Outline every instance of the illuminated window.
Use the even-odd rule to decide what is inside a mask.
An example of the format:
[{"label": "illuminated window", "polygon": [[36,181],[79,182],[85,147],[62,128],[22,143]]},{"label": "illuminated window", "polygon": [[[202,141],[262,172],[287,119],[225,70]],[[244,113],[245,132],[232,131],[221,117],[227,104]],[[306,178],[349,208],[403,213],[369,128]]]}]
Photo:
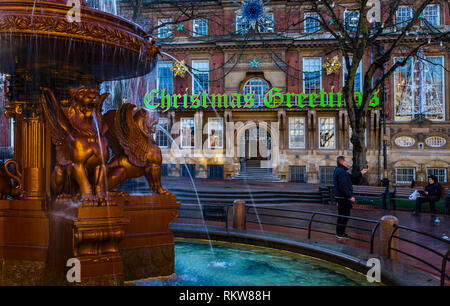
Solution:
[{"label": "illuminated window", "polygon": [[193,118],[181,118],[180,134],[181,138],[181,148],[194,148],[195,130],[195,122]]},{"label": "illuminated window", "polygon": [[223,148],[223,118],[208,118],[208,147],[214,149],[219,149]]},{"label": "illuminated window", "polygon": [[[410,58],[405,66],[397,68],[394,74],[394,90],[395,120],[409,120],[414,119],[417,115],[422,114],[428,119],[443,120],[445,108],[444,99],[444,57],[425,57],[425,60],[420,61],[414,58]],[[395,58],[393,62],[401,61],[403,58]]]}]

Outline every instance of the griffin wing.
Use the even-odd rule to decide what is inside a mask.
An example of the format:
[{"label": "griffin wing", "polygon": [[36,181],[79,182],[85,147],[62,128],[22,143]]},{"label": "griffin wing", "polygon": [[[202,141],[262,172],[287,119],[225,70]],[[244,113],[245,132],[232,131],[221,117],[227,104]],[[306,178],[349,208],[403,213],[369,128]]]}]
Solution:
[{"label": "griffin wing", "polygon": [[[51,90],[47,88],[42,88],[43,94],[41,103],[46,121],[47,121],[50,128],[51,137],[53,143],[56,147],[57,160],[59,164],[66,165],[70,164],[70,148],[67,144],[67,139],[71,137],[68,132],[68,128],[70,125],[63,111],[61,110],[56,98]],[[52,109],[55,109],[57,114],[56,117]],[[52,107],[49,106],[49,102],[51,103]]]},{"label": "griffin wing", "polygon": [[131,163],[138,167],[145,167],[147,164],[147,159],[146,154],[150,151],[151,147],[147,139],[143,136],[134,120],[133,111],[136,106],[134,104],[126,103],[121,106],[117,112],[115,118],[116,134],[120,144]]}]

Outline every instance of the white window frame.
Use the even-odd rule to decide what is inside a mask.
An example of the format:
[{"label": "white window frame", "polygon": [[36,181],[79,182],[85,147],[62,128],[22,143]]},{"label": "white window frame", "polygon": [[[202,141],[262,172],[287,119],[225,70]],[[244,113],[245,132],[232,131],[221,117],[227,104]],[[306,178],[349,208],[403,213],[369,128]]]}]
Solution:
[{"label": "white window frame", "polygon": [[[413,11],[411,6],[407,6],[403,5],[398,7],[396,12],[395,15],[395,26],[402,28],[407,26],[411,20],[413,16]],[[403,8],[408,8],[409,12],[409,20],[405,20],[401,25],[398,20],[399,19],[399,15],[398,14],[401,9],[405,9]],[[407,18],[404,16],[400,16],[400,18]]]},{"label": "white window frame", "polygon": [[[304,117],[289,117],[288,122],[288,135],[289,149],[305,149],[306,147],[306,118]],[[303,146],[294,146],[291,141],[291,122],[298,119],[301,119],[299,120],[303,121]]]},{"label": "white window frame", "polygon": [[[319,65],[318,65],[320,73],[320,85],[319,90],[317,93],[322,89],[322,77],[323,79],[322,70],[322,58],[320,57],[303,57],[302,61],[303,73],[303,93],[307,94],[306,93],[305,89],[306,91],[305,83],[306,79],[305,77],[305,73],[310,73],[315,71],[305,71],[305,62],[308,60],[319,60]],[[309,93],[308,94],[309,96]]]},{"label": "white window frame", "polygon": [[169,61],[161,61],[157,63],[157,87],[156,87],[159,91],[165,88],[160,88],[160,78],[159,71],[160,65],[165,65],[170,63],[170,65],[169,70],[171,71],[172,75],[172,91],[168,93],[171,94],[173,94],[174,84],[173,76],[173,72],[170,69],[172,66],[173,68],[173,62]]},{"label": "white window frame", "polygon": [[[443,180],[442,181],[439,177],[438,180],[439,183],[444,182],[448,182],[448,168],[442,167],[430,167],[428,168],[427,169],[427,178],[430,174],[429,171],[432,170],[444,170],[444,175],[445,179]],[[434,175],[436,175],[435,173]]]},{"label": "white window frame", "polygon": [[[202,93],[203,91],[207,91],[205,92],[209,93],[209,77],[210,79],[209,70],[209,60],[192,60],[192,68],[196,69],[197,70],[193,70],[192,73],[195,77],[197,73],[202,73],[202,70],[201,70],[194,66],[198,63],[207,63],[207,67],[208,67],[206,71],[203,71],[208,73],[208,83],[207,88],[200,92],[198,93]],[[192,79],[192,94],[196,94],[195,89],[196,83],[198,82],[193,76]]]},{"label": "white window frame", "polygon": [[400,168],[395,168],[395,176],[396,184],[411,184],[411,181],[399,181],[398,178],[398,170],[403,169],[413,169],[413,179],[415,182],[416,178],[416,168],[414,167],[398,167]]},{"label": "white window frame", "polygon": [[[154,139],[157,144],[160,148],[168,148],[169,142],[169,136],[162,132],[159,133],[163,133],[166,138],[167,136],[167,145],[160,145],[158,141],[157,136],[158,132],[162,129],[161,128],[160,126],[157,126],[157,129],[155,134],[154,135]],[[168,129],[168,118],[164,117],[160,117],[159,120],[158,124],[161,125],[161,122],[164,121],[166,126],[167,126],[167,132],[169,132]]]},{"label": "white window frame", "polygon": [[[264,97],[270,89],[269,83],[264,79],[259,77],[255,77],[248,80],[247,81],[243,87],[244,96],[245,95],[249,93],[252,93],[249,88],[250,86],[254,87],[259,88],[263,90],[266,86],[267,88],[266,92],[263,95],[253,96],[254,103],[254,107],[257,107],[264,106]],[[261,81],[265,83],[266,84],[248,84],[253,81]]]},{"label": "white window frame", "polygon": [[[311,13],[305,13],[304,16],[304,28],[303,26],[304,33],[316,33],[321,32],[321,29],[320,18],[319,14],[310,12]],[[307,19],[313,19],[315,20],[313,21],[318,23],[318,27],[317,30],[311,30],[307,31],[306,22]]]},{"label": "white window frame", "polygon": [[[318,120],[318,145],[319,149],[330,150],[335,150],[336,148],[337,143],[336,126],[336,118],[334,117],[319,117]],[[321,144],[321,127],[320,120],[322,119],[332,119],[334,123],[333,128],[334,146],[332,147],[322,147]]]},{"label": "white window frame", "polygon": [[[434,25],[428,21],[428,23],[434,26],[438,26],[441,25],[440,14],[440,5],[438,4],[429,4],[431,5],[427,5],[423,11],[424,17],[424,19],[427,19],[425,15],[425,10],[429,7],[437,7],[437,23],[438,24]],[[421,24],[424,25],[426,24],[422,21]]]},{"label": "white window frame", "polygon": [[[358,30],[357,29],[359,24],[359,11],[350,10],[348,11],[344,11],[344,27],[347,31],[351,31],[350,30],[354,32]],[[354,26],[352,22],[351,24],[351,19],[349,23],[346,22],[347,16],[347,15],[355,13],[357,14],[357,18],[358,20]]]},{"label": "white window frame", "polygon": [[[197,18],[199,19],[194,19],[192,24],[193,28],[192,30],[193,32],[193,36],[196,37],[207,36],[208,34],[209,27],[208,26],[208,20],[204,18]],[[199,34],[196,30],[196,25],[195,27],[197,21],[203,21],[205,22],[205,26],[206,30],[204,34],[203,33]]]},{"label": "white window frame", "polygon": [[[196,131],[195,123],[196,125],[195,118],[193,117],[184,117],[180,118],[180,148],[185,149],[191,149],[195,147]],[[183,126],[184,126],[183,122],[187,121],[185,120],[192,120],[193,122],[194,137],[194,143],[190,143],[192,144],[189,146],[184,146],[183,143]],[[190,140],[191,139],[191,135],[189,135]]]},{"label": "white window frame", "polygon": [[[170,18],[161,18],[163,19],[158,19],[158,26],[162,25],[160,24],[169,23],[164,26],[159,28],[158,29],[158,38],[166,38],[170,37],[173,33],[173,29],[172,24],[171,25],[172,19]],[[162,30],[165,29],[167,28],[165,27],[170,28],[166,34],[162,33]]]},{"label": "white window frame", "polygon": [[[211,149],[223,149],[224,147],[224,123],[223,118],[219,118],[215,117],[213,118],[208,118],[208,148]],[[219,137],[221,145],[219,146],[211,146],[211,138],[210,140],[211,132],[211,126],[210,122],[212,121],[220,121],[221,127]],[[217,129],[215,134],[217,135]]]}]

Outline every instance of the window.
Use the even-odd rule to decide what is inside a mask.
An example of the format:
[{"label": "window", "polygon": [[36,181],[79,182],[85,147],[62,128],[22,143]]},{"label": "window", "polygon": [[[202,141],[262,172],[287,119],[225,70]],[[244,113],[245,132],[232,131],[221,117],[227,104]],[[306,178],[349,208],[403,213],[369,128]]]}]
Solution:
[{"label": "window", "polygon": [[197,37],[200,36],[204,36],[208,35],[208,27],[207,20],[205,19],[195,19],[193,22],[193,36]]},{"label": "window", "polygon": [[[354,92],[362,92],[362,67],[362,62],[361,60],[358,66],[357,71],[355,75],[354,88]],[[345,58],[343,58],[343,83],[345,86],[347,74],[347,69],[346,65]],[[352,59],[350,59],[350,66],[352,63]]]},{"label": "window", "polygon": [[395,139],[395,144],[400,147],[410,147],[414,145],[415,144],[415,140],[413,137],[407,136],[400,136]]},{"label": "window", "polygon": [[409,184],[414,180],[416,180],[416,169],[414,168],[397,168],[395,169],[396,173],[396,183],[399,184]]},{"label": "window", "polygon": [[304,149],[305,147],[305,118],[301,117],[298,118],[294,117],[289,117],[289,148],[292,149]]},{"label": "window", "polygon": [[304,166],[289,166],[289,178],[290,182],[305,183],[306,183],[306,167]]},{"label": "window", "polygon": [[211,148],[223,148],[223,118],[208,118],[208,147]]},{"label": "window", "polygon": [[[445,108],[444,99],[444,69],[443,67],[444,61],[443,57],[425,57],[426,61],[410,58],[405,66],[398,68],[394,73],[394,90],[395,120],[409,120],[413,119],[418,115],[424,115],[426,119],[444,120],[444,112]],[[403,58],[395,58],[394,61],[399,61]]]},{"label": "window", "polygon": [[308,95],[313,92],[318,93],[320,92],[322,86],[322,82],[321,78],[322,74],[322,67],[321,58],[303,58],[303,89],[304,93]]},{"label": "window", "polygon": [[157,75],[157,87],[161,94],[161,90],[165,89],[165,94],[173,94],[173,73],[171,69],[174,63],[170,62],[158,62]]},{"label": "window", "polygon": [[312,33],[320,31],[321,27],[320,26],[320,21],[319,23],[320,18],[318,14],[314,13],[306,13],[304,17],[304,32],[308,33]]},{"label": "window", "polygon": [[[258,25],[258,31],[261,33],[273,33],[274,31],[274,27],[273,14],[269,13],[267,14],[263,14],[263,25]],[[242,16],[238,15],[236,15],[236,29],[237,33],[246,33],[246,30],[244,26],[244,22]]]},{"label": "window", "polygon": [[259,107],[264,106],[264,97],[267,92],[268,92],[269,88],[269,87],[268,83],[264,80],[260,78],[253,78],[249,80],[248,80],[243,89],[244,93],[244,95],[250,93],[254,93],[253,100],[254,98],[254,107]]},{"label": "window", "polygon": [[425,139],[425,143],[430,147],[436,148],[445,146],[446,142],[446,139],[442,137],[438,136],[430,136]]},{"label": "window", "polygon": [[159,118],[159,121],[157,126],[156,135],[155,133],[156,141],[157,145],[162,148],[167,148],[168,146],[168,134],[167,136],[168,130],[168,118]]},{"label": "window", "polygon": [[329,118],[319,118],[319,148],[322,149],[335,149],[336,147],[335,134],[335,118],[331,117]]},{"label": "window", "polygon": [[[352,128],[353,127],[349,126],[349,149],[351,150],[353,149],[353,145],[351,141],[352,133]],[[367,129],[364,130],[365,138],[365,146],[367,146]]]},{"label": "window", "polygon": [[334,172],[334,167],[319,167],[319,179],[321,184],[334,184],[333,180]]},{"label": "window", "polygon": [[158,27],[159,25],[158,32],[158,37],[161,38],[167,38],[171,36],[172,34],[172,23],[171,25],[172,20],[170,19],[159,19],[158,22]]},{"label": "window", "polygon": [[345,11],[344,14],[344,22],[346,30],[351,31],[357,31],[358,26],[359,22],[359,12],[357,11]]},{"label": "window", "polygon": [[183,177],[188,177],[195,178],[196,174],[196,165],[194,164],[181,164],[180,167],[180,175]]},{"label": "window", "polygon": [[193,118],[181,118],[180,134],[181,136],[181,148],[193,148],[195,143],[195,122]]},{"label": "window", "polygon": [[207,60],[195,60],[193,61],[192,62],[192,71],[194,76],[192,82],[193,94],[201,93],[204,91],[209,92],[209,61]]},{"label": "window", "polygon": [[447,182],[448,180],[447,172],[447,168],[428,168],[427,171],[427,176],[434,175],[437,177],[439,183],[440,182]]},{"label": "window", "polygon": [[425,25],[429,24],[430,25],[436,26],[440,25],[440,12],[439,5],[427,5],[423,11],[423,17],[425,21],[424,23],[422,20],[422,24]]},{"label": "window", "polygon": [[401,6],[397,9],[396,14],[396,25],[400,27],[404,27],[408,25],[413,16],[412,11],[412,7],[408,6]]}]

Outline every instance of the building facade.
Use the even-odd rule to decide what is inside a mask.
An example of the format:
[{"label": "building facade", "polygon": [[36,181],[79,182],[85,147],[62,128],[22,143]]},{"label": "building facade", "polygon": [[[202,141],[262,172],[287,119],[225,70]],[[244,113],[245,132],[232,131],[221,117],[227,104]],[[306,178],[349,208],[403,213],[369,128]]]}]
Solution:
[{"label": "building facade", "polygon": [[[325,63],[336,56],[342,64],[343,58],[336,52],[331,52],[337,43],[322,31],[313,11],[301,1],[272,1],[266,5],[263,21],[258,34],[246,32],[241,9],[232,2],[210,1],[191,2],[183,7],[156,5],[151,1],[145,1],[142,16],[147,28],[162,47],[163,53],[146,86],[150,94],[135,103],[143,105],[145,100],[161,112],[156,139],[163,152],[163,173],[172,176],[193,176],[201,178],[234,178],[250,164],[256,164],[269,169],[279,180],[312,183],[331,183],[336,156],[343,155],[352,160],[351,130],[346,109],[337,102],[337,94],[344,86],[345,65],[333,73],[326,73]],[[397,70],[385,84],[385,113],[380,105],[371,107],[367,115],[366,143],[370,183],[378,184],[383,174],[383,160],[382,143],[383,138],[382,117],[387,117],[386,136],[388,140],[387,156],[389,180],[395,184],[410,184],[411,180],[425,180],[428,173],[436,174],[441,181],[449,181],[450,159],[450,97],[449,50],[442,41],[431,40],[423,48],[424,60],[410,59],[407,65]],[[430,24],[445,32],[450,28],[449,4],[445,1],[437,1],[426,8],[420,22]],[[342,1],[346,8],[338,11],[348,27],[354,26],[356,2]],[[371,50],[365,54],[356,76],[355,91],[361,88],[363,74],[370,64],[375,50]],[[395,17],[398,25],[412,17],[413,6],[404,5],[399,7]],[[422,24],[418,24],[404,41],[412,46],[426,39],[418,33]],[[133,8],[129,1],[121,1],[119,5],[119,14],[130,20],[133,15]],[[177,75],[174,70],[179,62],[183,62],[188,71],[183,75]],[[292,93],[281,101],[275,93]],[[277,107],[268,107],[270,92]],[[253,102],[248,106],[245,94],[252,94]],[[403,57],[400,53],[392,57],[391,64]],[[7,146],[11,139],[2,139],[2,146]],[[309,103],[312,94],[317,94],[317,99]],[[2,128],[10,125],[3,119]],[[306,97],[302,105],[300,92]],[[173,107],[165,109],[169,100]],[[322,91],[327,93],[321,102]]]},{"label": "building facade", "polygon": [[[282,107],[270,108],[263,101],[273,87],[285,93],[318,93],[323,90],[327,93],[338,92],[343,86],[345,66],[335,73],[327,74],[323,68],[326,61],[339,54],[328,52],[336,42],[326,37],[306,6],[296,1],[273,1],[268,4],[266,26],[259,29],[261,34],[246,34],[240,31],[241,11],[232,3],[202,1],[195,9],[199,17],[194,16],[188,20],[177,20],[177,11],[150,5],[144,8],[143,14],[164,52],[155,71],[152,87],[160,91],[153,96],[161,107],[162,93],[177,95],[180,106],[161,112],[157,140],[162,149],[168,176],[186,175],[185,166],[197,177],[215,177],[232,178],[239,174],[250,160],[257,160],[282,180],[313,183],[330,183],[337,155],[352,157],[351,134],[347,112],[344,107],[330,106],[329,96],[325,97],[325,108],[306,103],[305,107],[286,107],[286,99]],[[411,180],[425,180],[428,174],[436,174],[441,181],[448,181],[450,165],[449,53],[441,41],[431,40],[423,49],[425,61],[414,58],[410,59],[407,65],[397,70],[385,85],[388,147],[387,154],[389,180],[395,184],[410,184]],[[372,107],[367,116],[366,142],[368,163],[370,168],[369,181],[375,185],[379,182],[383,171],[381,107]],[[421,22],[429,23],[447,32],[450,24],[448,2],[437,2],[426,7]],[[254,93],[253,107],[229,108],[219,107],[212,94],[227,94],[230,104],[236,103],[235,93],[241,94]],[[215,108],[186,106],[181,103],[183,95],[191,96],[204,91],[208,92],[207,105],[214,104]],[[362,86],[362,75],[371,62],[372,51],[366,54],[356,76],[355,91]],[[412,7],[400,6],[395,17],[398,24],[412,16]],[[190,74],[177,77],[171,69],[179,61],[184,61]],[[352,3],[347,1],[342,18],[352,25]],[[424,40],[416,33],[411,33],[405,42],[413,44]],[[123,16],[130,16],[131,8],[124,2],[120,8]],[[400,54],[393,56],[392,62],[402,59]],[[298,102],[298,95],[292,95],[292,101]]]}]

